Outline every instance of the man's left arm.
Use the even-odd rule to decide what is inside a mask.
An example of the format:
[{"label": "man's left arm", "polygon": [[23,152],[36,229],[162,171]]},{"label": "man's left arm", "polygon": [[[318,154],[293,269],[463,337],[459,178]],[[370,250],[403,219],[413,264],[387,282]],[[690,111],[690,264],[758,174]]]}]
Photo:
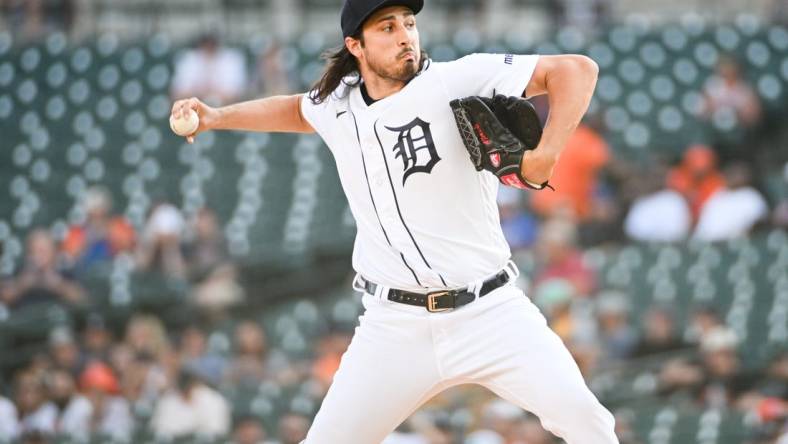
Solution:
[{"label": "man's left arm", "polygon": [[598,65],[588,57],[580,55],[558,55],[554,56],[540,56],[523,96],[528,97],[547,94],[550,111],[539,144],[536,149],[525,152],[520,166],[522,176],[532,183],[542,183],[549,180],[556,164],[568,140],[586,112],[596,84],[598,72]]}]

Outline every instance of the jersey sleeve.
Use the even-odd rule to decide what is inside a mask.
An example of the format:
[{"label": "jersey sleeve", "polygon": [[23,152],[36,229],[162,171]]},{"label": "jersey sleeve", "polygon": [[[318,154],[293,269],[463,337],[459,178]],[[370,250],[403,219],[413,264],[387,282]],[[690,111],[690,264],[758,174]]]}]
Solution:
[{"label": "jersey sleeve", "polygon": [[478,53],[469,55],[452,62],[447,63],[444,80],[450,95],[454,98],[458,98],[477,95],[484,96],[491,96],[495,93],[511,96],[521,96],[530,80],[538,60],[538,55],[486,54]]},{"label": "jersey sleeve", "polygon": [[304,118],[318,134],[322,135],[325,134],[325,130],[328,120],[327,116],[329,116],[333,107],[332,103],[333,98],[329,95],[321,104],[315,104],[311,101],[310,96],[312,92],[304,93],[301,99],[301,113]]}]

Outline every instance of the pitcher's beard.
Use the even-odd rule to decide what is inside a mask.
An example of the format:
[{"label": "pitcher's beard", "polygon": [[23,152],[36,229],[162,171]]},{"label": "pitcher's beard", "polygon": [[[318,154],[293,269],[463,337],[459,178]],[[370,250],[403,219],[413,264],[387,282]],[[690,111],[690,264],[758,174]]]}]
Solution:
[{"label": "pitcher's beard", "polygon": [[393,69],[389,67],[380,66],[369,60],[369,67],[375,74],[382,78],[389,80],[405,82],[406,83],[413,79],[418,71],[420,60],[406,61],[397,60],[398,66]]}]

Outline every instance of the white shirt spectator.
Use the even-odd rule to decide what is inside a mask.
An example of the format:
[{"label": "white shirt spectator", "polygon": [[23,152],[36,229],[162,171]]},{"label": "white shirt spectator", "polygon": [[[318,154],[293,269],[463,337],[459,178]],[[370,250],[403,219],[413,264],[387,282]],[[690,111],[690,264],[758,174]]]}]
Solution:
[{"label": "white shirt spectator", "polygon": [[128,401],[122,397],[118,396],[109,396],[104,400],[103,413],[99,419],[94,432],[100,435],[110,437],[114,440],[119,441],[128,441],[131,437],[134,425],[134,421]]},{"label": "white shirt spectator", "polygon": [[19,433],[19,424],[17,418],[18,413],[17,410],[12,402],[6,398],[0,396],[0,436],[4,439],[15,440]]},{"label": "white shirt spectator", "polygon": [[40,432],[46,434],[52,434],[55,432],[55,428],[58,412],[57,408],[51,401],[43,404],[37,409],[24,417],[20,421],[20,427],[19,431],[23,434],[29,432]]},{"label": "white shirt spectator", "polygon": [[227,48],[217,47],[214,52],[197,49],[188,51],[177,61],[172,86],[172,93],[175,98],[185,98],[191,96],[198,96],[207,102],[216,105],[230,102],[240,97],[243,93],[247,83],[247,69],[244,57],[238,50]]},{"label": "white shirt spectator", "polygon": [[221,394],[205,385],[201,384],[191,389],[190,399],[184,399],[179,392],[169,392],[162,397],[156,407],[151,422],[154,433],[158,436],[167,437],[176,437],[193,434],[203,436],[219,436],[226,435],[230,430],[230,409],[228,404]]},{"label": "white shirt spectator", "polygon": [[768,216],[768,206],[764,198],[753,187],[743,187],[735,189],[722,189],[710,197],[703,207],[694,233],[693,238],[705,241],[714,241],[725,240],[745,235],[760,220]]},{"label": "white shirt spectator", "polygon": [[79,395],[74,395],[66,406],[56,423],[56,428],[59,434],[67,435],[74,438],[86,440],[90,435],[90,425],[93,408],[89,400],[83,396]]},{"label": "white shirt spectator", "polygon": [[624,228],[626,235],[631,239],[639,241],[656,242],[672,242],[682,240],[688,236],[691,228],[691,215],[689,207],[682,195],[672,190],[665,189],[636,199],[625,219]]},{"label": "white shirt spectator", "polygon": [[133,418],[127,401],[123,397],[108,396],[104,401],[103,411],[97,421],[94,430],[93,417],[96,413],[93,405],[85,396],[76,396],[71,400],[61,416],[58,425],[58,433],[67,435],[78,440],[88,440],[92,434],[110,437],[115,440],[126,441],[131,438],[133,426]]}]

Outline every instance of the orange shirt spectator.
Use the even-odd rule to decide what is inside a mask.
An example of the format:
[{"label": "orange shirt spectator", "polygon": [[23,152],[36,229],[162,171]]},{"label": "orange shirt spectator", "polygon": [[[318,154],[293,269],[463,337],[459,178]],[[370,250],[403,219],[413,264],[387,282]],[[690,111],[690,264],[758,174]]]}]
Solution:
[{"label": "orange shirt spectator", "polygon": [[[134,244],[135,238],[135,232],[133,227],[125,218],[118,216],[110,218],[106,232],[106,238],[109,255],[113,255],[119,252],[131,250]],[[61,249],[71,257],[78,257],[86,251],[93,248],[93,239],[90,239],[91,235],[89,227],[83,226],[73,226],[69,228]]]},{"label": "orange shirt spectator", "polygon": [[568,206],[581,222],[590,216],[593,206],[593,193],[596,182],[597,173],[609,161],[609,149],[604,139],[594,129],[582,123],[571,136],[550,180],[551,185],[555,188],[554,192],[546,192],[534,193],[531,199],[531,205],[533,210],[545,217],[552,215],[556,209]]},{"label": "orange shirt spectator", "polygon": [[688,200],[694,222],[697,221],[702,207],[713,194],[725,187],[725,181],[723,176],[717,168],[717,157],[712,149],[704,145],[697,144],[688,148],[684,155],[682,162],[668,173],[667,186],[679,192]]},{"label": "orange shirt spectator", "polygon": [[111,214],[112,206],[111,196],[106,189],[99,187],[93,187],[88,190],[83,198],[83,203],[86,213],[86,219],[84,223],[69,227],[61,246],[61,250],[76,272],[85,271],[96,263],[109,260],[120,252],[131,250],[135,242],[135,230],[128,220],[121,216],[115,216]]}]

